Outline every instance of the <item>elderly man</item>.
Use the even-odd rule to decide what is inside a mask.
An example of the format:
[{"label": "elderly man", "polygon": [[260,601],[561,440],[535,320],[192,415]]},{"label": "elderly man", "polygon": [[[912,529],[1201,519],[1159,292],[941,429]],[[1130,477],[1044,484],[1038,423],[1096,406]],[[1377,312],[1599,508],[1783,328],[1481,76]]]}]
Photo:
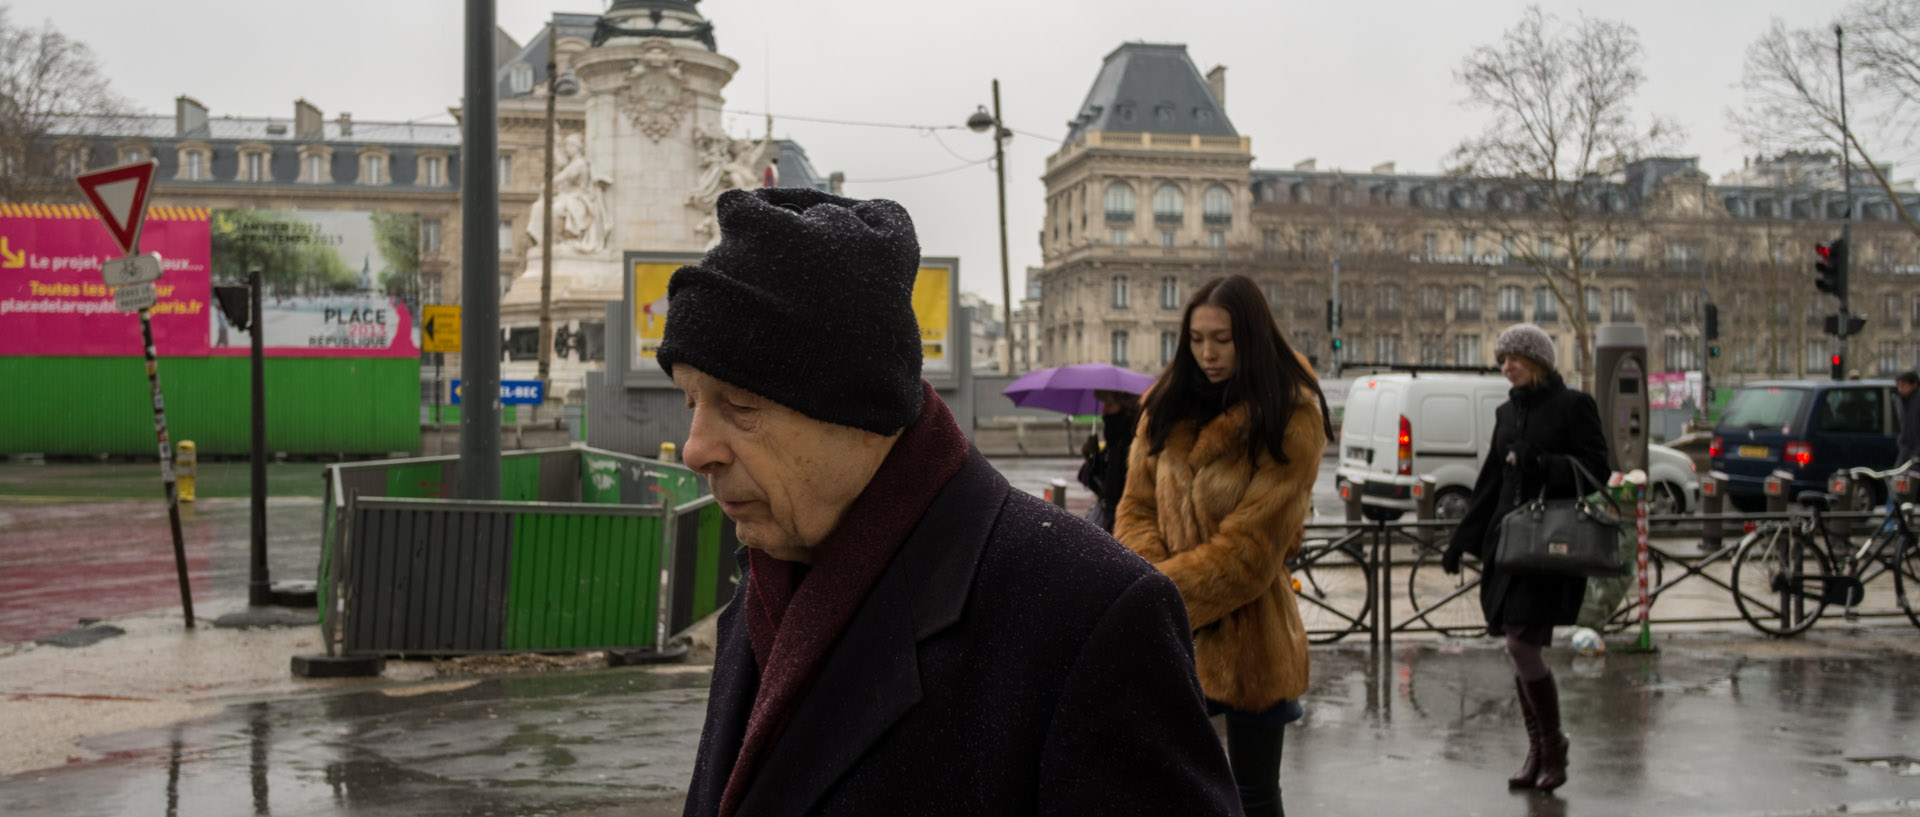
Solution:
[{"label": "elderly man", "polygon": [[1239,813],[1233,781],[1195,679],[1188,621],[1174,585],[1096,528],[1011,487],[971,446],[942,401],[921,377],[921,337],[910,300],[920,258],[914,228],[905,210],[889,200],[857,201],[806,189],[766,188],[725,193],[717,203],[722,239],[700,264],[679,269],[669,284],[670,310],[657,360],[684,393],[694,416],[683,460],[706,477],[744,545],[741,587],[721,618],[707,717],[684,813],[694,817],[782,815],[1218,815]]}]

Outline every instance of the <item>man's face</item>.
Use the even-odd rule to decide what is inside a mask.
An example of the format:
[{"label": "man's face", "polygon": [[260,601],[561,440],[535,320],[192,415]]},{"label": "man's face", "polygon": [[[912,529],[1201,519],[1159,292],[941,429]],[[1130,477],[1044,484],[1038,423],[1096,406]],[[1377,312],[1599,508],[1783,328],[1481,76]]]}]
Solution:
[{"label": "man's face", "polygon": [[1920,386],[1916,386],[1916,384],[1905,381],[1896,381],[1896,389],[1899,394],[1904,397],[1911,396]]},{"label": "man's face", "polygon": [[735,522],[741,542],[778,558],[811,563],[811,549],[832,532],[853,500],[863,491],[879,461],[871,454],[874,442],[889,439],[861,430],[815,420],[787,407],[710,376],[685,363],[675,364],[672,376],[695,415],[682,455],[686,465],[707,477],[724,513]]}]

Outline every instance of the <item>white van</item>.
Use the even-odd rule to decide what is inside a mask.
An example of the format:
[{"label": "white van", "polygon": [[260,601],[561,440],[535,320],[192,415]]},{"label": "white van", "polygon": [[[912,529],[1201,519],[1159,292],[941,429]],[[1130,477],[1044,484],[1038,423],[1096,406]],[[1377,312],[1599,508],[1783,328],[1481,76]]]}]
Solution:
[{"label": "white van", "polygon": [[[1440,373],[1384,373],[1355,378],[1348,393],[1338,448],[1337,481],[1359,486],[1364,514],[1368,519],[1393,520],[1415,507],[1412,488],[1424,474],[1435,478],[1435,515],[1446,520],[1462,516],[1492,436],[1498,406],[1507,400],[1510,386],[1504,377]],[[1699,502],[1699,483],[1692,460],[1678,451],[1658,444],[1649,446],[1649,514],[1685,514]]]}]

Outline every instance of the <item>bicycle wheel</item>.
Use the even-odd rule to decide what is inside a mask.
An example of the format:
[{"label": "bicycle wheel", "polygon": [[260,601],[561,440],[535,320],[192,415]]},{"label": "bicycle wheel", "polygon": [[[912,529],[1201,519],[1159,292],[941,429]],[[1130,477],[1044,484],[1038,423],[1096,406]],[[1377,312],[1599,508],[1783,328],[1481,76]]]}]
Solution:
[{"label": "bicycle wheel", "polygon": [[1897,598],[1900,606],[1914,626],[1920,627],[1920,544],[1912,537],[1903,537],[1896,548],[1894,556],[1894,584]]},{"label": "bicycle wheel", "polygon": [[1356,632],[1364,632],[1369,624],[1368,613],[1372,610],[1376,592],[1376,578],[1358,548],[1350,543],[1345,545],[1310,545],[1287,564],[1296,584],[1296,603],[1310,640],[1314,643],[1332,643]]},{"label": "bicycle wheel", "polygon": [[1443,547],[1422,548],[1407,579],[1409,599],[1418,618],[1434,631],[1449,635],[1463,635],[1486,631],[1485,617],[1480,607],[1478,588],[1481,572],[1478,560],[1463,560],[1461,574],[1447,575],[1441,565]]},{"label": "bicycle wheel", "polygon": [[1823,614],[1826,604],[1822,593],[1826,577],[1833,575],[1832,562],[1825,550],[1810,537],[1791,526],[1775,525],[1757,530],[1743,538],[1732,564],[1730,583],[1733,587],[1736,606],[1743,618],[1758,631],[1777,636],[1793,635],[1808,629]]}]

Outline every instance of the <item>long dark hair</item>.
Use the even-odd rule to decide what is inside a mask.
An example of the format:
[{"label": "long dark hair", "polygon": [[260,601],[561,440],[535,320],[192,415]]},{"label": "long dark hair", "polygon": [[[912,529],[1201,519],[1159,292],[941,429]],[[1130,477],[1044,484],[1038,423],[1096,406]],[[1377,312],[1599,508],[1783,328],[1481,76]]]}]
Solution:
[{"label": "long dark hair", "polygon": [[1210,280],[1196,290],[1185,306],[1176,353],[1145,399],[1151,453],[1159,454],[1174,426],[1199,410],[1196,387],[1205,377],[1193,355],[1190,339],[1192,317],[1197,306],[1210,305],[1224,309],[1229,315],[1235,359],[1234,370],[1228,384],[1227,405],[1245,402],[1250,408],[1249,458],[1253,458],[1264,445],[1274,461],[1284,464],[1289,461],[1283,450],[1285,434],[1303,387],[1310,389],[1318,399],[1326,439],[1335,439],[1325,398],[1314,376],[1290,346],[1272,316],[1270,306],[1256,283],[1246,276],[1237,274]]}]

